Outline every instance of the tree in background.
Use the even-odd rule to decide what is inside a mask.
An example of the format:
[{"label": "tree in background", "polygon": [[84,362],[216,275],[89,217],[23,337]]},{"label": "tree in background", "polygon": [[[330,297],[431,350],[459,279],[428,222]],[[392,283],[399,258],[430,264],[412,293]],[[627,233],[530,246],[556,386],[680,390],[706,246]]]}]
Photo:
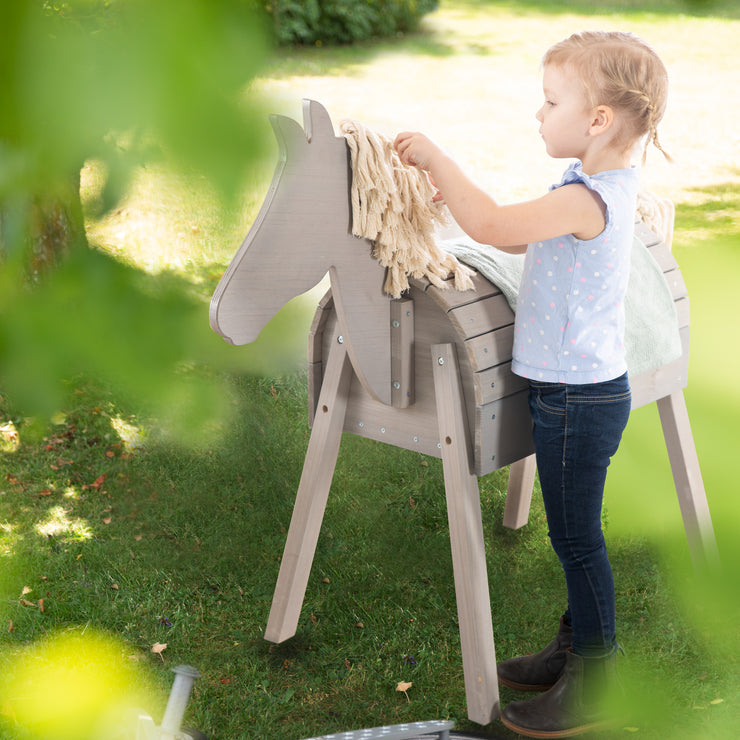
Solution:
[{"label": "tree in background", "polygon": [[421,17],[437,8],[439,0],[265,0],[264,5],[273,18],[275,35],[279,43],[306,45],[345,44],[412,31],[416,28]]},{"label": "tree in background", "polygon": [[194,416],[218,403],[213,386],[178,371],[183,362],[204,360],[221,342],[208,330],[207,311],[170,280],[155,279],[121,263],[87,245],[80,201],[80,170],[90,157],[103,162],[108,175],[102,198],[103,211],[116,206],[137,166],[155,162],[207,179],[225,200],[236,195],[245,171],[260,151],[258,132],[266,117],[244,91],[269,51],[265,11],[249,0],[16,0],[0,4],[0,246],[0,391],[19,413],[47,416],[60,408],[65,380],[80,372],[94,373],[128,394],[159,402],[161,407],[188,407]]}]

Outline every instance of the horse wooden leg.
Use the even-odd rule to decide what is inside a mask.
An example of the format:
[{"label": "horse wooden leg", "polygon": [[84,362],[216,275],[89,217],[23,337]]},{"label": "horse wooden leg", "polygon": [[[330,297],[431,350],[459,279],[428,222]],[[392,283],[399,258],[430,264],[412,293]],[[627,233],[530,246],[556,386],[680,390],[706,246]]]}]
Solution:
[{"label": "horse wooden leg", "polygon": [[272,642],[282,642],[295,634],[313,560],[339,449],[346,410],[352,373],[352,367],[343,344],[336,340],[331,347],[297,495],[264,638]]},{"label": "horse wooden leg", "polygon": [[683,392],[680,390],[657,401],[662,426],[690,550],[695,566],[701,567],[718,563],[719,558],[711,519]]},{"label": "horse wooden leg", "polygon": [[510,467],[503,521],[503,525],[512,529],[518,529],[527,524],[532,495],[536,471],[536,456],[532,454],[513,463]]},{"label": "horse wooden leg", "polygon": [[487,724],[499,714],[499,702],[494,643],[478,483],[474,470],[470,440],[455,348],[452,344],[432,345],[433,375],[447,504],[467,703],[469,719],[483,725]]}]

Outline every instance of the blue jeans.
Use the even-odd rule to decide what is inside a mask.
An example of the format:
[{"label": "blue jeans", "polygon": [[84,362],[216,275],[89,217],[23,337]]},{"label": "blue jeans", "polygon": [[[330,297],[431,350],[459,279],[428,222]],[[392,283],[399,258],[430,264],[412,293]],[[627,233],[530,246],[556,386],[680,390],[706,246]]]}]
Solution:
[{"label": "blue jeans", "polygon": [[568,606],[564,619],[573,627],[573,651],[585,656],[598,656],[612,652],[616,645],[614,584],[601,524],[602,501],[607,469],[611,458],[617,450],[630,413],[631,395],[627,374],[613,380],[585,385],[573,385],[530,381],[529,398],[538,471],[548,523],[550,541],[563,567],[567,584]]}]

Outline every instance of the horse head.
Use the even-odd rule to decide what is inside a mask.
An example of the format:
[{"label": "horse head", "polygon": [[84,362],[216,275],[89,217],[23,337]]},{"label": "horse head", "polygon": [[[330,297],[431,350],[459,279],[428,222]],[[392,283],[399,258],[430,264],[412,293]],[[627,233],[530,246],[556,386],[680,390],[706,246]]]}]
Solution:
[{"label": "horse head", "polygon": [[315,101],[303,100],[304,127],[284,116],[270,116],[279,147],[278,161],[269,190],[255,221],[217,286],[210,305],[211,328],[232,344],[246,344],[255,340],[264,326],[291,299],[316,286],[328,271],[343,340],[357,377],[375,399],[390,404],[391,392],[390,363],[390,301],[383,291],[384,269],[372,256],[372,242],[352,235],[352,216],[350,198],[351,171],[348,147],[344,137],[336,137],[328,112]]}]

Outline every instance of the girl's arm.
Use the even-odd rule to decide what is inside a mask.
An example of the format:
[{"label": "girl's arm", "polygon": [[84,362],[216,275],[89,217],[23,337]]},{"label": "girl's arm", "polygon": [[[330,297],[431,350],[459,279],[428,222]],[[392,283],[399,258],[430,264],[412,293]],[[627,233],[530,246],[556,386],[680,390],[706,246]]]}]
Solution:
[{"label": "girl's arm", "polygon": [[434,143],[422,134],[406,132],[398,135],[394,144],[403,163],[421,168],[429,173],[459,226],[474,240],[510,252],[526,252],[526,244],[570,233],[582,240],[592,239],[604,230],[605,224],[605,207],[600,197],[584,185],[576,184],[562,186],[537,199],[511,205],[500,205],[467,177],[456,163]]}]

